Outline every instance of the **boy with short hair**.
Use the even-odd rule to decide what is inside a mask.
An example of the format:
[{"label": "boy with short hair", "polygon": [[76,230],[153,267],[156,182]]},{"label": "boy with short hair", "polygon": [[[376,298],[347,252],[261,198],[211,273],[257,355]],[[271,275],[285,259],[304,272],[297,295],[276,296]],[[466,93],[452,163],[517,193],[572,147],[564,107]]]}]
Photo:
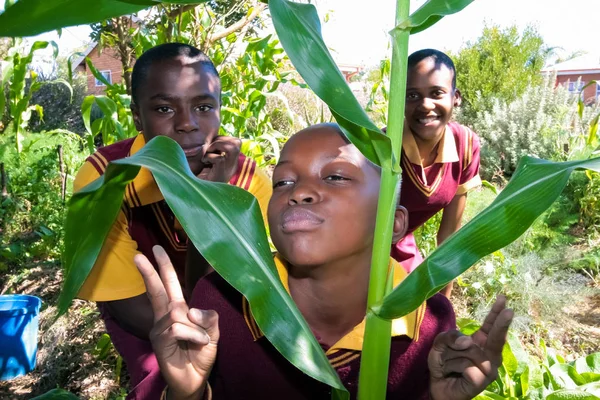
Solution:
[{"label": "boy with short hair", "polygon": [[[273,195],[269,203],[268,218],[272,240],[278,250],[275,260],[280,279],[300,310],[352,398],[356,398],[364,324],[380,177],[380,170],[363,156],[356,147],[348,142],[336,125],[324,124],[308,128],[291,137],[284,147],[273,175]],[[135,261],[144,279],[155,313],[155,324],[150,336],[163,377],[170,386],[162,395],[169,399],[288,399],[330,399],[330,391],[327,386],[307,376],[286,361],[262,335],[254,322],[245,298],[216,273],[211,273],[197,283],[188,307],[180,289],[172,277],[174,273],[167,255],[158,247],[154,250],[160,265],[161,277],[143,256],[137,256]],[[472,336],[462,336],[455,330],[455,319],[451,304],[438,293],[411,313],[393,322],[387,397],[398,399],[470,400],[495,379],[513,312],[504,308],[503,298],[497,301],[480,330]],[[407,211],[400,206],[395,215],[393,236],[395,241],[404,236],[407,224]],[[403,280],[407,273],[391,258],[395,286]]]},{"label": "boy with short hair", "polygon": [[[155,136],[164,135],[174,139],[183,149],[192,172],[202,179],[218,182],[226,182],[243,188],[255,195],[264,211],[272,190],[268,176],[259,169],[254,161],[240,153],[240,141],[236,138],[218,135],[220,126],[221,87],[219,75],[210,59],[198,49],[182,43],[170,43],[157,46],[147,51],[137,60],[132,73],[132,113],[139,136],[101,148],[89,157],[78,173],[74,183],[74,191],[79,190],[103,174],[108,162],[134,154]],[[197,279],[211,268],[207,263],[186,270],[187,237],[163,197],[150,172],[142,167],[137,177],[127,186],[123,205],[94,266],[78,295],[82,299],[97,301],[108,332],[116,348],[127,364],[132,389],[128,398],[144,398],[154,390],[158,369],[148,337],[153,321],[152,309],[145,293],[144,283],[133,261],[135,254],[144,254],[155,263],[151,248],[156,245],[162,246],[172,260],[181,284],[190,294]]]}]

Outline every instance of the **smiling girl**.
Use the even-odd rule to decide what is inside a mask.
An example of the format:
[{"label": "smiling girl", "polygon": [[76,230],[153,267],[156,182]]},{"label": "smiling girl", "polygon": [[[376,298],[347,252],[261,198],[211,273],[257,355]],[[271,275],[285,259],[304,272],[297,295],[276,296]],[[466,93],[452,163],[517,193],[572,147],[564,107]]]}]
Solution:
[{"label": "smiling girl", "polygon": [[[409,225],[407,235],[392,248],[392,255],[409,273],[423,261],[413,235],[414,231],[442,209],[443,214],[437,235],[438,246],[460,227],[468,191],[482,184],[479,176],[480,152],[479,138],[473,131],[451,120],[453,109],[461,103],[460,91],[456,87],[456,70],[453,62],[445,53],[431,49],[424,49],[411,54],[408,59],[408,71],[403,142],[401,161],[403,170],[401,198],[400,203],[409,211]],[[441,292],[449,297],[452,287],[452,282]]]}]

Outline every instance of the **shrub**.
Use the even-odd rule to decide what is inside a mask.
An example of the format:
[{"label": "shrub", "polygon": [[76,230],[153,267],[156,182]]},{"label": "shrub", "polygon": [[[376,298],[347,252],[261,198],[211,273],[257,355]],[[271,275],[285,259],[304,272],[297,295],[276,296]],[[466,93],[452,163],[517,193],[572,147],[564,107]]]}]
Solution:
[{"label": "shrub", "polygon": [[62,181],[57,150],[58,145],[62,145],[65,170],[67,177],[66,188],[70,190],[72,183],[72,175],[81,164],[86,155],[81,152],[80,138],[73,133],[56,132],[41,134],[28,134],[23,143],[23,150],[19,156],[14,153],[14,135],[0,135],[0,157],[5,165],[8,179],[7,183],[8,195],[0,200],[0,257],[5,263],[0,265],[0,270],[12,265],[18,266],[28,259],[58,258],[61,252],[64,214],[65,210],[62,195]]},{"label": "shrub", "polygon": [[[482,139],[481,164],[481,175],[483,179],[492,180],[500,175],[510,177],[514,172],[521,157],[527,155],[559,161],[565,161],[576,146],[580,145],[580,136],[586,131],[592,117],[600,110],[599,106],[587,107],[581,122],[577,114],[577,97],[572,95],[562,86],[554,88],[554,76],[546,76],[542,85],[529,87],[521,97],[510,103],[494,100],[492,109],[480,112],[476,121],[473,122],[472,127]],[[458,113],[456,118],[464,124],[464,116]]]},{"label": "shrub", "polygon": [[34,114],[31,119],[30,126],[31,131],[38,132],[55,130],[56,129],[65,129],[82,134],[86,131],[81,114],[81,105],[86,94],[87,87],[86,85],[85,76],[78,76],[74,78],[72,86],[73,90],[73,94],[72,99],[69,89],[64,85],[55,84],[42,86],[37,92],[32,95],[31,104],[38,104],[43,107],[44,113],[44,118],[40,119],[38,115]]}]

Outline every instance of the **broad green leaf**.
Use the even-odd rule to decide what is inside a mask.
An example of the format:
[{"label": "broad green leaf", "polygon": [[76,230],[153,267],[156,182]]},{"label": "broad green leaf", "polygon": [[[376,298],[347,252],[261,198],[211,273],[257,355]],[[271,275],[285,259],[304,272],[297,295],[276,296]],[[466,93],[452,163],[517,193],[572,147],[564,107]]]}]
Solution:
[{"label": "broad green leaf", "polygon": [[600,400],[600,398],[590,393],[578,390],[559,390],[547,396],[545,400]]},{"label": "broad green leaf", "polygon": [[394,290],[375,310],[383,318],[392,319],[409,313],[483,257],[507,245],[519,237],[555,200],[563,190],[572,171],[576,169],[588,169],[600,172],[600,158],[587,160],[558,163],[528,157],[524,157],[519,164],[517,170],[506,187],[489,206],[441,245]]},{"label": "broad green leaf", "polygon": [[93,64],[90,58],[86,56],[85,60],[86,64],[93,76],[104,84],[107,88],[112,86],[112,85]]},{"label": "broad green leaf", "polygon": [[5,10],[0,16],[0,37],[14,37],[33,36],[45,32],[70,26],[88,24],[98,22],[115,17],[132,14],[160,3],[189,4],[196,4],[203,3],[209,0],[178,0],[172,1],[150,0],[96,0],[92,1],[70,0],[20,0]]},{"label": "broad green leaf", "polygon": [[54,389],[42,395],[36,397],[31,400],[79,400],[79,397],[65,390],[61,389]]},{"label": "broad green leaf", "polygon": [[586,362],[592,372],[596,373],[600,373],[600,352],[596,353],[594,353],[587,356],[586,358]]},{"label": "broad green leaf", "polygon": [[578,386],[586,384],[585,380],[571,365],[565,364],[554,364],[549,370],[549,372],[560,389],[574,389]]},{"label": "broad green leaf", "polygon": [[385,168],[396,170],[398,162],[393,161],[390,141],[369,118],[354,96],[338,68],[322,38],[320,22],[316,9],[312,4],[304,4],[296,3],[285,0],[269,0],[269,7],[277,34],[286,52],[294,66],[309,86],[329,107],[336,120],[349,139],[369,160]]},{"label": "broad green leaf", "polygon": [[460,11],[470,4],[474,0],[428,0],[406,20],[402,22],[394,28],[394,31],[409,30],[411,34],[414,34],[422,31],[430,27],[439,21],[445,16],[453,14]]},{"label": "broad green leaf", "polygon": [[91,121],[90,123],[92,105],[93,105],[95,101],[95,97],[94,95],[90,95],[86,97],[85,98],[83,102],[82,101],[81,109],[84,125],[86,129],[90,135],[92,134]]},{"label": "broad green leaf", "polygon": [[[248,299],[252,312],[260,329],[279,352],[293,364],[308,375],[345,393],[345,389],[299,311],[279,280],[256,199],[249,193],[232,185],[202,181],[195,177],[189,169],[184,153],[176,142],[164,136],[153,138],[135,155],[109,163],[104,175],[73,195],[69,203],[65,237],[65,256],[66,276],[63,290],[59,299],[59,313],[64,313],[84,282],[96,259],[109,230],[119,211],[126,186],[137,174],[141,166],[151,171],[168,204],[194,244],[220,275]],[[205,221],[199,225],[192,221]]]},{"label": "broad green leaf", "polygon": [[473,400],[506,400],[506,398],[495,393],[485,390],[485,391],[476,396]]},{"label": "broad green leaf", "polygon": [[596,382],[600,382],[600,373],[590,372],[582,372],[578,371],[582,377],[587,381],[585,382],[591,383]]}]

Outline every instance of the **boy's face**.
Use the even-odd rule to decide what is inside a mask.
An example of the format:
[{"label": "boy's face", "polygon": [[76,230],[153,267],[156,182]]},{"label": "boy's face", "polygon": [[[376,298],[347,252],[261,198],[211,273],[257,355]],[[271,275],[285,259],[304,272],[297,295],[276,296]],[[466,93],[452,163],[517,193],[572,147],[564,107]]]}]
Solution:
[{"label": "boy's face", "polygon": [[431,58],[426,58],[417,64],[408,71],[405,113],[405,124],[417,138],[425,142],[439,140],[451,118],[454,105],[459,100],[452,86],[453,72],[444,65],[436,65],[435,60]]},{"label": "boy's face", "polygon": [[204,165],[202,159],[208,146],[203,145],[211,143],[218,134],[220,123],[220,93],[221,89],[219,79],[203,65],[188,58],[183,56],[154,63],[148,68],[145,84],[139,89],[137,96],[137,104],[131,105],[137,130],[143,132],[146,142],[158,135],[164,135],[173,139],[181,146],[185,153],[191,170],[196,174],[200,173]]},{"label": "boy's face", "polygon": [[346,143],[333,127],[320,125],[306,129],[291,137],[284,147],[273,175],[274,190],[268,207],[268,218],[272,239],[279,252],[294,266],[317,266],[325,263],[346,259],[351,260],[353,256],[371,254],[380,181],[379,171],[369,163],[354,145]]}]

